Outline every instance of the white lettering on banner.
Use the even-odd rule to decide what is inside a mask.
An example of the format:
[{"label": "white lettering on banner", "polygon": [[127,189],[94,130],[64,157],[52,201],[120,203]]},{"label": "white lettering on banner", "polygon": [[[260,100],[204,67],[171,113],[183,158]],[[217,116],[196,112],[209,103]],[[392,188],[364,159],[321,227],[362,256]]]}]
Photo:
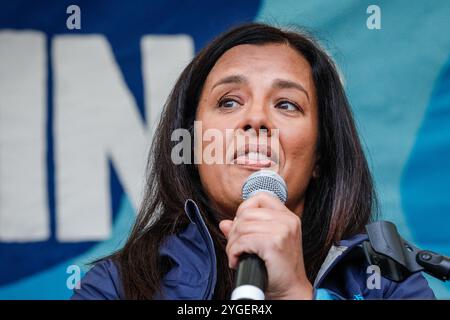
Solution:
[{"label": "white lettering on banner", "polygon": [[47,102],[46,91],[47,71],[45,34],[40,32],[6,30],[0,32],[0,241],[11,242],[42,241],[48,239],[50,235],[47,197],[46,190],[46,137],[45,133],[46,123],[46,108]]},{"label": "white lettering on banner", "polygon": [[[54,91],[54,158],[55,168],[56,236],[58,240],[70,242],[104,240],[111,235],[111,216],[108,168],[108,159],[110,159],[126,192],[135,208],[139,202],[144,181],[144,169],[152,132],[151,125],[160,114],[165,100],[178,75],[193,55],[193,40],[187,36],[144,36],[141,42],[147,126],[143,123],[133,96],[126,85],[106,38],[100,35],[55,36],[52,46],[52,59]],[[25,241],[45,240],[49,235],[49,219],[46,201],[45,126],[46,109],[45,48],[45,39],[43,34],[32,33],[36,38],[19,41],[23,33],[13,32],[9,36],[0,38],[0,95],[0,122],[0,240]],[[169,49],[174,54],[166,54]]]},{"label": "white lettering on banner", "polygon": [[[147,35],[142,38],[141,43],[141,50],[143,59],[142,63],[144,83],[144,97],[147,105],[150,103],[151,108],[147,108],[150,119],[149,123],[151,131],[155,128],[164,104],[177,79],[184,68],[192,59],[195,48],[191,37],[186,35],[161,36],[155,35]],[[168,63],[160,63],[166,61]]]}]

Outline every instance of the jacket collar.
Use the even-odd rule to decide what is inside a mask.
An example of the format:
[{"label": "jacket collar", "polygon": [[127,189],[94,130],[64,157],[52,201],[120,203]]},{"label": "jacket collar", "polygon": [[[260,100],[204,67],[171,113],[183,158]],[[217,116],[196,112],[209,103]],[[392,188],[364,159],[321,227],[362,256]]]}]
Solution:
[{"label": "jacket collar", "polygon": [[[160,255],[171,259],[173,266],[169,272],[164,276],[162,283],[162,295],[155,298],[174,299],[195,299],[199,300],[208,299],[212,299],[217,279],[217,263],[213,240],[196,204],[192,199],[186,200],[184,209],[186,214],[191,222],[185,230],[178,234],[169,236],[160,248]],[[319,271],[313,286],[318,288],[326,276],[341,259],[352,249],[368,239],[367,235],[359,234],[351,238],[343,240],[331,248],[326,258]]]},{"label": "jacket collar", "polygon": [[315,279],[313,287],[318,288],[329,273],[352,249],[360,245],[363,241],[368,240],[368,236],[365,234],[358,234],[348,239],[342,240],[336,245],[333,245],[330,249]]},{"label": "jacket collar", "polygon": [[196,204],[193,200],[189,199],[185,202],[185,212],[191,223],[182,232],[168,237],[165,242],[161,245],[159,252],[161,257],[165,257],[170,259],[173,265],[167,274],[163,277],[162,284],[162,295],[157,295],[155,299],[168,299],[173,300],[184,299],[207,300],[212,299],[217,277],[217,267],[216,256],[213,242],[211,236]]}]

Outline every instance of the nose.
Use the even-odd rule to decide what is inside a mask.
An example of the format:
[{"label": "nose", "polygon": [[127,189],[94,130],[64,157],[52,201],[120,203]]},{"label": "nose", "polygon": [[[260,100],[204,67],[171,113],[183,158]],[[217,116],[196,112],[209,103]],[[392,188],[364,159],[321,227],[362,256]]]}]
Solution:
[{"label": "nose", "polygon": [[274,125],[272,122],[269,107],[264,106],[262,103],[255,103],[246,107],[247,109],[241,120],[239,124],[239,129],[242,129],[245,133],[255,129],[256,134],[261,134],[261,130],[265,130],[265,131],[269,137],[271,134],[271,130],[274,129]]}]

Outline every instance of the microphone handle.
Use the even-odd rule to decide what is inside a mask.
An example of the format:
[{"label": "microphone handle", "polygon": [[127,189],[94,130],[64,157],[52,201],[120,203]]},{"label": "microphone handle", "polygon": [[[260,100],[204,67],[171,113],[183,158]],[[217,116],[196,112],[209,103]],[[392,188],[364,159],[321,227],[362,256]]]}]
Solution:
[{"label": "microphone handle", "polygon": [[267,272],[264,261],[255,254],[249,254],[245,253],[240,256],[238,268],[236,274],[235,288],[232,293],[231,300],[264,300],[265,296],[264,294],[267,284]]}]

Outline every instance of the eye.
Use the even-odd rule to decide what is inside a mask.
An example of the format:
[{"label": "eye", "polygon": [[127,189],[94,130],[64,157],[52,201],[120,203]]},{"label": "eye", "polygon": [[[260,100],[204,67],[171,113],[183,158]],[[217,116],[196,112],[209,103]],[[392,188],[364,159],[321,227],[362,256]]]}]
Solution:
[{"label": "eye", "polygon": [[275,105],[275,108],[281,109],[289,111],[301,111],[301,108],[295,103],[288,101],[281,101]]},{"label": "eye", "polygon": [[231,109],[239,106],[239,104],[236,100],[228,98],[224,98],[224,99],[219,100],[217,104],[218,107],[226,109]]}]

